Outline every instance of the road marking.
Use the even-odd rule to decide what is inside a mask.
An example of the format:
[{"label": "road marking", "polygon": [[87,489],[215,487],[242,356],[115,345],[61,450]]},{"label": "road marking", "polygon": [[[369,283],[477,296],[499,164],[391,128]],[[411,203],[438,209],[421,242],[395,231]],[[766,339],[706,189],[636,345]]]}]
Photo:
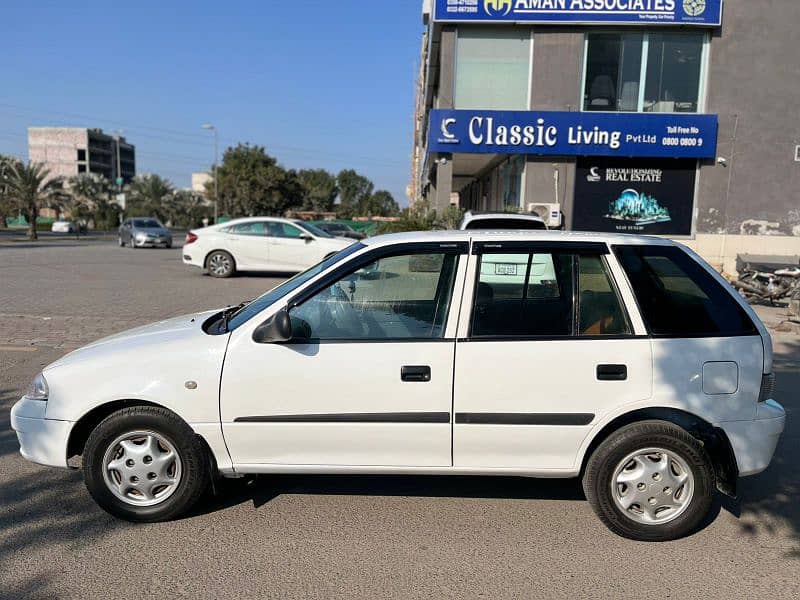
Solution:
[{"label": "road marking", "polygon": [[0,346],[0,352],[25,352],[30,353],[37,352],[39,348],[32,346]]}]

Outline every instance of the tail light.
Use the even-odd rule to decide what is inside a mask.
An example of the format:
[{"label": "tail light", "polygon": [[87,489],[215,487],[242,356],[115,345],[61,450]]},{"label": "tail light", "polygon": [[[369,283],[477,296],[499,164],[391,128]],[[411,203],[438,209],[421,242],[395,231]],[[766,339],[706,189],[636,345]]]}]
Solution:
[{"label": "tail light", "polygon": [[761,403],[765,402],[773,397],[774,388],[775,384],[775,374],[766,374],[762,376],[762,380],[761,385],[758,402]]},{"label": "tail light", "polygon": [[192,243],[196,241],[198,238],[196,235],[191,232],[187,233],[186,239],[184,244],[187,245]]}]

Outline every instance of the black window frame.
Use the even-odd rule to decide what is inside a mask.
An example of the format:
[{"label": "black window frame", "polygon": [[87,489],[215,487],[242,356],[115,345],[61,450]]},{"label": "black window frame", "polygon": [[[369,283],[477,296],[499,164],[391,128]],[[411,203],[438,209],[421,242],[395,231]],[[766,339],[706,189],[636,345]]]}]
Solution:
[{"label": "black window frame", "polygon": [[[637,309],[649,338],[654,339],[694,339],[717,338],[751,337],[760,336],[760,331],[751,316],[742,304],[744,300],[740,300],[734,293],[723,286],[718,279],[690,254],[679,246],[650,244],[612,244],[612,251],[626,279]],[[749,328],[738,331],[696,332],[690,331],[666,333],[655,333],[637,292],[637,287],[632,279],[624,258],[620,254],[623,250],[642,251],[658,251],[667,254],[674,254],[680,256],[699,273],[703,273],[710,285],[713,294],[724,295],[736,309],[744,325],[749,325]],[[708,294],[708,290],[696,282],[690,277],[691,281],[712,301],[712,296]],[[681,269],[680,263],[672,262]],[[640,253],[637,257],[642,260]]]},{"label": "black window frame", "polygon": [[[629,339],[637,338],[628,309],[613,271],[607,259],[611,253],[608,245],[604,242],[562,242],[558,243],[538,242],[500,241],[502,242],[474,242],[471,255],[479,257],[474,266],[474,277],[467,337],[459,341],[470,342],[485,342],[552,341],[579,341]],[[570,335],[556,335],[476,336],[474,332],[475,314],[480,273],[481,258],[485,254],[512,254],[514,253],[545,254],[554,254],[571,255],[573,260],[572,269],[572,322]],[[628,333],[607,335],[583,335],[579,334],[580,324],[580,309],[579,286],[580,256],[599,256],[620,308]],[[528,287],[530,264],[530,258],[525,278],[525,288]]]}]

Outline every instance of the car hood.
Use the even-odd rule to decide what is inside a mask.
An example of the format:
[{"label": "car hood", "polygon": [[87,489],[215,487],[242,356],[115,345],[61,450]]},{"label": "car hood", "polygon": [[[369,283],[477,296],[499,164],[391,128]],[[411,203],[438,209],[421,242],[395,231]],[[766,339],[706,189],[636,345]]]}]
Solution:
[{"label": "car hood", "polygon": [[170,342],[208,337],[202,328],[203,323],[209,318],[223,309],[207,311],[179,316],[131,329],[97,340],[66,355],[48,366],[45,370],[61,366],[100,355],[106,356],[111,353],[140,349],[149,346],[158,346]]},{"label": "car hood", "polygon": [[144,228],[136,227],[132,229],[134,234],[140,233],[161,235],[165,235],[170,233],[168,229],[164,228]]}]

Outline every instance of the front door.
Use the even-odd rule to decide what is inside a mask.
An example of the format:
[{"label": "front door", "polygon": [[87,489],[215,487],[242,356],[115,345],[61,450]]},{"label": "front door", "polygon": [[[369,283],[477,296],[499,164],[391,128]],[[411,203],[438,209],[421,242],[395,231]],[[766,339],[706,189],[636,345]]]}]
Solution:
[{"label": "front door", "polygon": [[454,466],[459,467],[521,469],[543,473],[574,470],[578,452],[593,423],[601,419],[610,408],[647,399],[651,394],[652,370],[650,340],[635,335],[609,271],[605,245],[529,247],[475,244],[478,253],[473,296],[464,302],[473,306],[468,323],[462,324],[457,351],[454,397]]},{"label": "front door", "polygon": [[321,252],[318,248],[318,243],[308,233],[289,223],[281,222],[269,222],[270,236],[270,249],[271,263],[278,269],[295,270],[300,271],[322,259]]},{"label": "front door", "polygon": [[221,420],[226,441],[235,465],[450,466],[452,390],[457,306],[452,306],[453,291],[464,276],[462,249],[440,249],[392,250],[364,258],[332,283],[326,282],[289,310],[294,330],[303,334],[303,342],[280,344],[257,344],[252,339],[252,330],[258,323],[247,323],[232,333],[223,371],[221,390]]}]

